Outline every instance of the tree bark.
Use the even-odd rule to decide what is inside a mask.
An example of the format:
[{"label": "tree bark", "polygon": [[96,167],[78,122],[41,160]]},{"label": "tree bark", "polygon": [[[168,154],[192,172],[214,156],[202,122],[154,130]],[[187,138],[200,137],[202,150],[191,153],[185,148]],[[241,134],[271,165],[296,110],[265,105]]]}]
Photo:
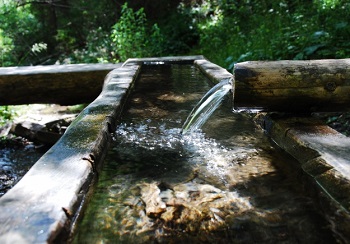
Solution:
[{"label": "tree bark", "polygon": [[259,108],[264,111],[308,112],[319,111],[344,111],[349,110],[350,100],[350,59],[334,59],[330,60],[292,61],[256,61],[237,63],[234,69],[235,89],[234,96],[234,109],[250,108]]}]

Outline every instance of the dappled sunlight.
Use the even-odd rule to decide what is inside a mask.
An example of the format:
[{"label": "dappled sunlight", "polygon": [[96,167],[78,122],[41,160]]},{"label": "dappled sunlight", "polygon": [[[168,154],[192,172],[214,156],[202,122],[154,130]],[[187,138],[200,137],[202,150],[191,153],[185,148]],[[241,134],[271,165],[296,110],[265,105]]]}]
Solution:
[{"label": "dappled sunlight", "polygon": [[[180,133],[183,122],[189,111],[188,107],[194,106],[196,101],[185,103],[179,84],[175,92],[171,86],[174,72],[166,73],[166,80],[157,74],[153,65],[142,71],[149,75],[142,74],[131,97],[128,108],[114,133],[113,144],[107,156],[96,190],[75,238],[75,243],[91,240],[106,242],[111,240],[125,242],[229,242],[248,243],[274,241],[296,242],[301,239],[316,242],[320,240],[334,240],[332,234],[327,228],[327,223],[315,210],[311,199],[297,187],[302,185],[295,173],[288,165],[296,164],[295,160],[276,149],[264,135],[262,131],[257,129],[250,115],[234,114],[225,107],[214,113],[202,130],[195,130],[187,134]],[[195,95],[203,92],[210,87],[202,85],[205,81],[199,76],[198,85],[182,86],[184,91],[190,87]],[[176,67],[178,73],[184,68]],[[187,84],[191,83],[193,79],[188,79]],[[158,85],[153,84],[158,78]]]},{"label": "dappled sunlight", "polygon": [[328,163],[341,173],[345,178],[350,179],[350,162],[348,157],[348,153],[350,145],[349,138],[341,134],[311,134],[313,133],[308,134],[304,133],[306,134],[300,135],[300,138],[308,142],[310,147],[315,149],[326,159]]},{"label": "dappled sunlight", "polygon": [[56,145],[37,162],[21,180],[6,194],[1,199],[1,207],[6,210],[1,213],[1,219],[12,219],[19,222],[8,223],[9,225],[13,224],[22,225],[24,220],[25,224],[37,228],[43,233],[48,232],[54,223],[61,221],[65,218],[65,214],[63,208],[68,211],[72,210],[77,199],[78,190],[80,191],[86,179],[91,175],[92,169],[90,163],[81,159],[85,152],[81,154],[74,150],[70,150],[64,146]]},{"label": "dappled sunlight", "polygon": [[178,103],[182,103],[192,101],[196,101],[200,99],[201,97],[201,95],[197,94],[189,94],[179,95],[172,92],[168,92],[168,93],[163,94],[157,97],[157,99],[165,101],[172,101]]},{"label": "dappled sunlight", "polygon": [[318,5],[323,9],[333,9],[337,7],[337,5],[341,4],[343,2],[339,0],[320,0],[318,1],[317,1],[316,5]]}]

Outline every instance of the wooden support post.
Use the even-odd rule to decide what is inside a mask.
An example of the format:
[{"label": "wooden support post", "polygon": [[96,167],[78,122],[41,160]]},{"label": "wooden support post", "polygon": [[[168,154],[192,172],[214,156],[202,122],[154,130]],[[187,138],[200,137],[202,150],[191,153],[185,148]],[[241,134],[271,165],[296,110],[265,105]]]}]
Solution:
[{"label": "wooden support post", "polygon": [[259,108],[265,111],[303,112],[326,111],[345,111],[350,110],[350,59],[334,59],[332,60],[292,61],[254,61],[239,63],[236,64],[233,72],[235,81],[234,106],[235,109],[254,108]]}]

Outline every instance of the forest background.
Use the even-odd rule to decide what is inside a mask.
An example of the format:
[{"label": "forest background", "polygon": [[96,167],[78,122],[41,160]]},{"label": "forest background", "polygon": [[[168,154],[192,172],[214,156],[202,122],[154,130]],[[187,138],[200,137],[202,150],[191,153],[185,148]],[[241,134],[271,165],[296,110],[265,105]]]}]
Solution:
[{"label": "forest background", "polygon": [[[122,62],[129,58],[188,55],[203,55],[211,61],[227,69],[231,72],[235,63],[250,60],[263,60],[343,58],[350,58],[350,1],[346,0],[133,0],[129,1],[109,0],[0,0],[0,67],[33,65],[88,63],[109,63]],[[0,125],[4,123],[12,116],[13,112],[8,106],[1,106],[0,111]],[[350,125],[350,114],[340,124]],[[339,117],[332,117],[335,121]]]},{"label": "forest background", "polygon": [[198,0],[133,0],[129,1],[111,0],[0,0],[0,67],[11,66],[80,63],[93,63],[122,62],[129,58],[157,56],[189,55],[202,54],[211,61],[231,71],[235,63],[248,60],[314,59],[329,58],[346,58],[350,56],[350,2],[345,0]]}]

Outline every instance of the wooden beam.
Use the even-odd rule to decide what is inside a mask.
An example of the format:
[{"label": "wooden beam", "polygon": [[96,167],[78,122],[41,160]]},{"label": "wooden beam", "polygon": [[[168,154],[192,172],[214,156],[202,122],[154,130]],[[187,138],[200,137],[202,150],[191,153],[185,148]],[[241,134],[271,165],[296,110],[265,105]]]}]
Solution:
[{"label": "wooden beam", "polygon": [[16,67],[0,68],[0,105],[13,105],[39,103],[51,103],[65,105],[84,103],[90,103],[101,93],[104,79],[108,72],[121,66],[121,64],[73,64],[71,65],[58,65],[38,66]]},{"label": "wooden beam", "polygon": [[139,65],[132,64],[113,70],[106,76],[104,88],[100,95],[82,111],[78,117],[68,128],[59,141],[44,154],[17,184],[4,195],[0,199],[0,243],[67,243],[67,239],[80,213],[81,207],[87,198],[93,182],[101,168],[102,162],[107,152],[111,138],[111,133],[126,101],[127,97],[140,69]]},{"label": "wooden beam", "polygon": [[235,89],[234,107],[237,109],[242,108],[259,108],[265,111],[308,112],[319,111],[345,111],[350,109],[350,59],[333,59],[331,60],[291,61],[254,61],[239,63],[236,64],[234,69]]}]

